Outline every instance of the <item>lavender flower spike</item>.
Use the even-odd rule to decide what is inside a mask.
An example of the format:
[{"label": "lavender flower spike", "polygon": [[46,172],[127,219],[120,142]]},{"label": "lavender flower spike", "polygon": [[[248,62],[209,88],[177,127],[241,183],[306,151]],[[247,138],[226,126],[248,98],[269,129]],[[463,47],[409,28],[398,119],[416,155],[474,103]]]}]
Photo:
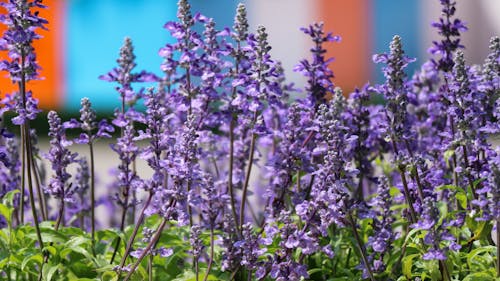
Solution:
[{"label": "lavender flower spike", "polygon": [[330,32],[325,34],[323,30],[324,23],[320,22],[311,25],[307,28],[300,28],[304,33],[310,36],[315,45],[310,50],[312,57],[312,61],[302,60],[294,69],[294,71],[298,71],[308,78],[306,90],[308,94],[309,101],[316,109],[319,104],[326,102],[326,94],[334,92],[334,85],[331,80],[334,76],[332,71],[328,67],[333,60],[333,58],[326,59],[325,56],[326,51],[323,46],[323,43],[330,42],[340,42],[340,36],[335,36]]},{"label": "lavender flower spike", "polygon": [[71,176],[66,170],[68,166],[76,161],[76,154],[70,152],[67,147],[73,143],[66,139],[65,132],[61,119],[55,111],[50,111],[48,114],[48,119],[49,125],[50,149],[47,158],[51,163],[52,169],[54,171],[54,175],[46,189],[48,193],[52,195],[60,200],[59,212],[55,228],[57,230],[62,222],[64,215],[65,203],[73,201],[73,195],[74,191],[68,183]]},{"label": "lavender flower spike", "polygon": [[468,30],[463,22],[458,18],[452,19],[456,11],[455,4],[457,3],[452,0],[440,0],[442,7],[442,15],[445,17],[440,17],[439,22],[435,22],[431,25],[438,29],[438,33],[444,38],[439,42],[433,40],[433,46],[428,50],[432,54],[438,54],[442,57],[437,61],[433,59],[432,61],[436,68],[445,72],[450,72],[454,65],[453,54],[456,50],[465,48],[460,43],[460,32]]},{"label": "lavender flower spike", "polygon": [[154,82],[159,79],[154,74],[144,71],[137,73],[132,72],[135,67],[136,67],[134,50],[131,39],[127,37],[124,41],[124,43],[120,50],[119,58],[117,59],[118,67],[113,69],[106,74],[99,76],[99,79],[110,82],[116,82],[121,85],[116,89],[120,94],[122,101],[122,114],[125,110],[125,104],[133,105],[138,97],[135,94],[132,88],[132,83],[137,82]]}]

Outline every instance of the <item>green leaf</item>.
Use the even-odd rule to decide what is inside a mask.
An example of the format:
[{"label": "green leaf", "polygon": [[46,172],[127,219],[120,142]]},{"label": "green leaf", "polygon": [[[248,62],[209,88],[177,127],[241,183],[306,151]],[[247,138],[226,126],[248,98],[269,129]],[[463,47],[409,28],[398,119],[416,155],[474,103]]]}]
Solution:
[{"label": "green leaf", "polygon": [[469,265],[471,265],[475,258],[480,255],[484,253],[495,253],[496,249],[496,247],[494,246],[482,246],[484,247],[477,248],[473,250],[468,254],[467,255],[467,261]]},{"label": "green leaf", "polygon": [[408,278],[411,279],[412,275],[413,260],[417,257],[421,255],[419,254],[414,254],[406,256],[405,256],[402,261],[402,270],[403,274]]},{"label": "green leaf", "polygon": [[312,269],[311,269],[307,271],[309,275],[312,275],[316,273],[320,273],[324,270],[321,268],[314,268]]},{"label": "green leaf", "polygon": [[51,264],[45,264],[42,270],[42,276],[44,276],[44,281],[51,281],[53,276],[57,271],[59,268],[60,264],[53,265]]},{"label": "green leaf", "polygon": [[485,272],[478,272],[467,275],[463,280],[464,281],[490,281],[494,280],[494,276],[491,275]]},{"label": "green leaf", "polygon": [[54,246],[48,245],[44,247],[44,251],[48,251],[49,252],[51,256],[53,256],[57,255],[57,250]]},{"label": "green leaf", "polygon": [[479,221],[481,222],[476,222],[475,226],[477,226],[475,228],[471,228],[471,229],[474,233],[474,234],[469,240],[469,242],[473,242],[473,241],[485,239],[490,235],[491,235],[491,231],[493,227],[492,223],[488,221]]},{"label": "green leaf", "polygon": [[[40,228],[43,242],[63,243],[67,240],[66,236],[58,232],[53,229],[47,228]],[[37,240],[37,235],[34,231],[30,231],[26,236],[34,240]]]},{"label": "green leaf", "polygon": [[25,271],[25,268],[28,263],[32,261],[34,261],[38,263],[38,264],[42,264],[43,262],[43,256],[39,253],[34,255],[30,255],[26,257],[25,257],[21,265],[21,271]]},{"label": "green leaf", "polygon": [[450,150],[445,151],[443,157],[444,155],[444,158],[447,164],[448,164],[450,158],[455,154],[455,150],[454,149],[450,149]]},{"label": "green leaf", "polygon": [[456,198],[462,209],[466,209],[467,207],[467,198],[466,194],[462,191],[463,192],[457,192],[455,195]]},{"label": "green leaf", "polygon": [[172,280],[173,281],[183,281],[194,280],[195,278],[196,277],[194,272],[190,271],[184,271],[181,276]]},{"label": "green leaf", "polygon": [[[195,281],[197,280],[196,275],[193,271],[185,271],[181,276],[177,278],[172,280],[173,281]],[[211,281],[218,280],[222,280],[211,274],[209,274],[207,280],[213,280]],[[203,280],[203,279],[205,275],[205,271],[204,273],[203,271],[198,274],[198,280]]]},{"label": "green leaf", "polygon": [[395,197],[397,195],[401,194],[401,192],[398,188],[394,187],[392,187],[389,189],[390,195],[391,197]]},{"label": "green leaf", "polygon": [[9,191],[9,192],[5,194],[2,198],[2,203],[5,205],[9,206],[13,206],[13,204],[14,196],[19,193],[20,193],[20,191],[16,189],[16,190]]},{"label": "green leaf", "polygon": [[74,237],[73,237],[65,243],[65,247],[71,248],[79,246],[83,244],[90,244],[91,241],[88,238],[80,236],[76,236]]},{"label": "green leaf", "polygon": [[6,220],[8,225],[11,226],[12,218],[12,214],[14,209],[4,204],[0,204],[0,215],[2,215],[5,219]]},{"label": "green leaf", "polygon": [[115,279],[117,280],[118,278],[117,273],[113,271],[107,271],[103,273],[101,278],[102,280],[103,281],[110,281]]}]

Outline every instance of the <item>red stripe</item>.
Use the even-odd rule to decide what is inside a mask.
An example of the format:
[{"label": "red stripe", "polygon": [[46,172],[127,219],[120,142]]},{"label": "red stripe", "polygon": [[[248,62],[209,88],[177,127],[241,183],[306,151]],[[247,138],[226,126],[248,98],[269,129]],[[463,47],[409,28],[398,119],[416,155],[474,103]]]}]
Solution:
[{"label": "red stripe", "polygon": [[[35,97],[40,100],[40,108],[47,109],[53,109],[62,105],[63,68],[62,43],[62,33],[59,29],[64,26],[63,19],[64,1],[58,0],[47,0],[43,2],[49,8],[40,10],[40,16],[48,20],[49,24],[47,25],[48,31],[39,29],[38,32],[43,38],[37,40],[34,44],[38,62],[41,67],[40,76],[44,80],[30,81],[27,86],[27,89],[32,91]],[[0,89],[2,96],[6,93],[11,93],[18,90],[16,85],[12,84],[6,72],[0,73]],[[6,52],[0,52],[0,59],[5,59],[7,56]],[[5,29],[5,25],[0,25],[0,33],[2,34]],[[1,13],[7,13],[2,9]],[[7,0],[0,0],[4,2]]]},{"label": "red stripe", "polygon": [[370,53],[371,48],[370,31],[370,6],[369,1],[361,0],[321,0],[319,6],[319,19],[324,21],[326,31],[331,31],[336,35],[340,35],[343,40],[339,43],[332,43],[327,46],[327,57],[335,57],[335,61],[330,65],[335,75],[334,81],[336,85],[342,87],[344,93],[348,93],[356,87],[361,87],[369,80],[371,58]]}]

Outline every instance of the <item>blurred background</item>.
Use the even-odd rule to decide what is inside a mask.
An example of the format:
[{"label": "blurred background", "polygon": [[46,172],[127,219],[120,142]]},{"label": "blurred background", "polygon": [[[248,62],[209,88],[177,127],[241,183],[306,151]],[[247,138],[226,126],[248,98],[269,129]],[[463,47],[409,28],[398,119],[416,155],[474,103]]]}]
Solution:
[{"label": "blurred background", "polygon": [[[146,70],[158,73],[161,60],[157,53],[160,47],[172,40],[163,26],[168,20],[175,20],[177,0],[45,0],[50,9],[41,11],[42,16],[49,20],[49,31],[42,31],[43,38],[35,44],[44,80],[31,82],[29,87],[40,100],[40,106],[44,109],[56,109],[70,114],[78,112],[81,97],[89,97],[98,109],[111,113],[119,104],[118,96],[114,91],[115,85],[97,79],[98,76],[107,72],[116,65],[116,59],[125,36],[131,37],[134,43],[138,66],[137,70]],[[308,50],[312,44],[299,28],[315,21],[324,21],[327,30],[342,37],[342,43],[330,44],[328,56],[336,57],[331,67],[336,77],[334,82],[347,92],[368,82],[377,82],[381,80],[381,70],[371,62],[372,54],[387,51],[392,35],[399,34],[403,39],[404,47],[408,55],[417,58],[417,62],[410,66],[410,73],[428,57],[427,50],[438,36],[430,24],[438,19],[440,12],[439,0],[372,0],[245,0],[252,31],[259,24],[266,26],[273,49],[274,58],[282,61],[287,73],[287,78],[300,86],[306,81],[291,69],[302,58],[309,57]],[[465,52],[469,63],[481,63],[488,52],[488,41],[490,36],[500,34],[500,0],[477,0],[471,1],[457,0],[458,16],[467,23],[470,30],[463,35],[463,42],[467,48]],[[191,0],[193,12],[198,11],[207,16],[215,18],[218,28],[232,25],[236,6],[239,1],[231,0]],[[0,73],[1,95],[15,89],[4,73]]]}]

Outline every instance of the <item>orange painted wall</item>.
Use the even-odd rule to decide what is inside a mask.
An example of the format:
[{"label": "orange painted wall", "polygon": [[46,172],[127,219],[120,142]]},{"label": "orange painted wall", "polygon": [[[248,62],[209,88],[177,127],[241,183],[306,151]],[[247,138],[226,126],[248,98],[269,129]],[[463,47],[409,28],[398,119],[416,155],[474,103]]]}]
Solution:
[{"label": "orange painted wall", "polygon": [[327,44],[327,57],[334,57],[335,61],[331,64],[331,68],[335,73],[334,83],[342,88],[346,94],[353,90],[356,87],[361,87],[368,81],[370,74],[370,67],[371,57],[370,53],[371,47],[370,32],[369,27],[371,26],[370,9],[370,1],[362,0],[321,0],[317,13],[320,20],[324,21],[325,27],[325,31],[331,31],[335,35],[340,35],[343,40],[339,43],[333,43]]},{"label": "orange painted wall", "polygon": [[[40,99],[39,107],[43,109],[53,109],[62,105],[63,79],[63,48],[62,39],[63,33],[55,27],[63,28],[64,4],[65,1],[57,0],[47,0],[43,3],[48,5],[49,9],[40,10],[40,16],[48,20],[49,24],[47,25],[48,31],[39,29],[37,33],[44,37],[38,40],[34,44],[38,62],[42,68],[39,75],[44,80],[30,81],[27,86],[27,89],[32,91],[35,97]],[[11,83],[7,72],[0,72],[0,95],[3,96],[7,93],[11,93],[17,90],[17,85]],[[6,52],[0,52],[0,59],[8,58]],[[5,30],[5,26],[0,23],[0,32],[2,35]],[[1,9],[0,13],[6,13],[5,9]]]}]

